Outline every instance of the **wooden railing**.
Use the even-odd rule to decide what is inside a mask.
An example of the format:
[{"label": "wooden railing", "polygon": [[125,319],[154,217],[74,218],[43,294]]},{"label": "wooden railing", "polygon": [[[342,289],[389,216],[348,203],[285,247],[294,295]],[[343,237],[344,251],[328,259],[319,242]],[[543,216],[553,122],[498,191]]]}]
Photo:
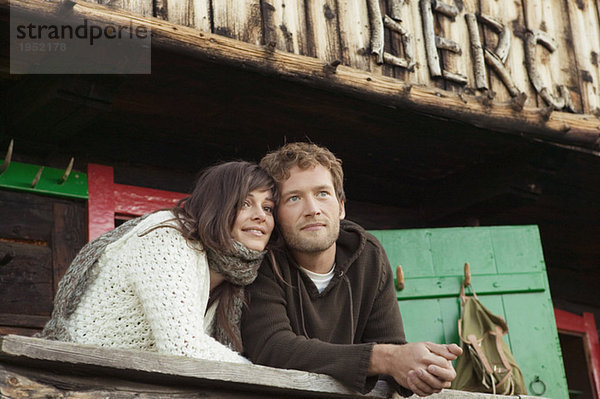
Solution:
[{"label": "wooden railing", "polygon": [[[261,366],[217,362],[131,350],[102,348],[14,335],[0,336],[0,398],[69,398],[92,399],[117,398],[121,399],[188,398],[285,398],[289,397],[322,398],[385,398],[398,397],[383,380],[368,395],[362,395],[346,387],[336,380],[328,376],[300,371],[279,369]],[[491,399],[493,395],[447,390],[430,398],[435,399]]]}]

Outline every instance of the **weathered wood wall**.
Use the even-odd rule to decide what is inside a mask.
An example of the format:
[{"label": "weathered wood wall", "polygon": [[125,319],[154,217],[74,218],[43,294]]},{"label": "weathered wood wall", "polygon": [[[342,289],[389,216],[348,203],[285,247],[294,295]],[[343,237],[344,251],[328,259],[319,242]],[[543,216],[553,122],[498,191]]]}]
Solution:
[{"label": "weathered wood wall", "polygon": [[40,330],[49,318],[52,310],[54,297],[58,284],[75,255],[86,242],[86,216],[84,201],[44,197],[31,194],[0,190],[0,203],[3,209],[0,225],[0,334],[15,333],[30,335]]},{"label": "weathered wood wall", "polygon": [[302,0],[114,0],[114,5],[144,16],[155,16],[178,24],[291,53],[316,57],[328,62],[339,61],[343,64],[378,75],[386,75],[414,84],[438,88],[460,93],[479,95],[495,102],[512,102],[518,110],[524,106],[546,108],[588,114],[598,113],[600,104],[599,81],[600,25],[598,2],[591,0],[410,0],[326,0],[319,2]]}]

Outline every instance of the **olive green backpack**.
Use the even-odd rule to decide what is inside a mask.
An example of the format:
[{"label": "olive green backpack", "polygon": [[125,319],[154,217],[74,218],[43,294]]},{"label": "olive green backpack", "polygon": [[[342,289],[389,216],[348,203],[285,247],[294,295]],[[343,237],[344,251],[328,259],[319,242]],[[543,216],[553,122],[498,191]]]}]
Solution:
[{"label": "olive green backpack", "polygon": [[452,389],[490,393],[504,395],[511,395],[526,394],[526,389],[521,371],[517,365],[510,350],[502,338],[508,331],[508,326],[503,318],[494,314],[481,304],[473,290],[473,296],[466,296],[463,285],[460,292],[461,308],[461,317],[458,322],[458,328],[463,354],[459,359],[456,366],[457,376],[452,384]]}]

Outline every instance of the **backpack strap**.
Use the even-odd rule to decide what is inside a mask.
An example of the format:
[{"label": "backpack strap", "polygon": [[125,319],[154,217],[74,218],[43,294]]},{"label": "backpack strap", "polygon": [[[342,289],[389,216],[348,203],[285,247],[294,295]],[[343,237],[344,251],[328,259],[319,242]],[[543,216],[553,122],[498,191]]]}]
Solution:
[{"label": "backpack strap", "polygon": [[497,350],[501,358],[503,364],[506,369],[510,372],[512,372],[512,367],[507,358],[506,357],[501,345],[502,343],[502,335],[504,335],[502,329],[498,326],[495,327],[495,332],[489,332],[490,334],[495,336],[496,338],[496,344]]}]

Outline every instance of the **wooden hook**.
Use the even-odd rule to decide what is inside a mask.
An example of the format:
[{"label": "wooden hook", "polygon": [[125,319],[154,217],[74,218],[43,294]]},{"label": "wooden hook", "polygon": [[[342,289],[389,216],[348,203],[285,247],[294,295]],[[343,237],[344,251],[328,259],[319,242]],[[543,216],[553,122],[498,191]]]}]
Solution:
[{"label": "wooden hook", "polygon": [[13,151],[14,140],[12,139],[11,139],[4,161],[0,167],[0,175],[4,173],[8,168],[11,162],[12,155]]},{"label": "wooden hook", "polygon": [[44,166],[42,166],[38,171],[35,176],[32,182],[31,183],[31,188],[35,188],[39,182],[42,173],[44,169]]},{"label": "wooden hook", "polygon": [[471,275],[470,266],[468,262],[466,262],[464,266],[464,276],[463,285],[465,288],[471,285]]},{"label": "wooden hook", "polygon": [[403,290],[405,286],[405,281],[402,266],[398,264],[396,271],[396,289],[399,291]]},{"label": "wooden hook", "polygon": [[72,157],[70,160],[70,161],[67,168],[58,183],[60,185],[64,184],[67,180],[72,170],[74,162],[74,158]]},{"label": "wooden hook", "polygon": [[323,70],[326,74],[335,74],[338,66],[342,63],[341,62],[340,60],[335,60],[330,63],[324,65]]}]

